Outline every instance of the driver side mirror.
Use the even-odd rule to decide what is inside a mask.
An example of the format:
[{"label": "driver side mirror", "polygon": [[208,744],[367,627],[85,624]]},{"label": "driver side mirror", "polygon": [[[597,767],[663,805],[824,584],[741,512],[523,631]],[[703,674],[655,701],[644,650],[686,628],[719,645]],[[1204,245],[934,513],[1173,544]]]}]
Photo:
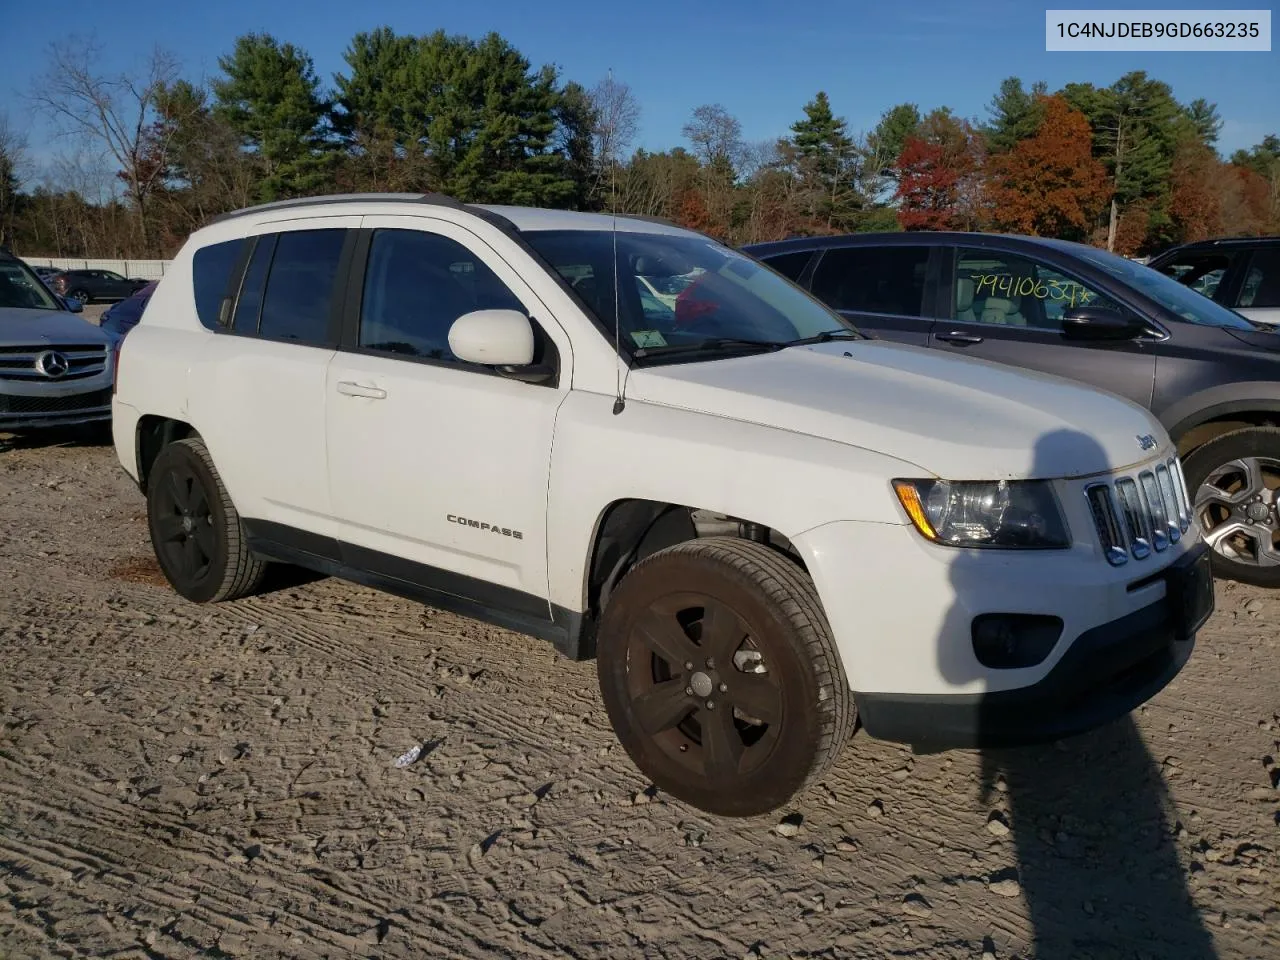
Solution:
[{"label": "driver side mirror", "polygon": [[1068,309],[1062,318],[1062,332],[1065,339],[1083,341],[1118,341],[1131,340],[1147,332],[1147,324],[1139,318],[1123,314],[1117,311],[1099,307],[1080,306]]},{"label": "driver side mirror", "polygon": [[70,313],[81,313],[83,310],[83,305],[78,299],[67,297],[58,297],[64,306]]},{"label": "driver side mirror", "polygon": [[470,312],[458,317],[449,329],[448,340],[450,350],[459,360],[491,367],[501,375],[530,383],[542,383],[554,377],[556,371],[547,364],[534,364],[535,338],[532,323],[529,317],[517,310],[499,309],[485,309]]}]

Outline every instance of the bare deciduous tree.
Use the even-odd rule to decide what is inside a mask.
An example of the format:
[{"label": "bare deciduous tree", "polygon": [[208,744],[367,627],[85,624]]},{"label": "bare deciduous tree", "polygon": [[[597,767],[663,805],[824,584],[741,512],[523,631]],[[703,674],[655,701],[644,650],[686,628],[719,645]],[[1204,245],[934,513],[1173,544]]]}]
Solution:
[{"label": "bare deciduous tree", "polygon": [[170,54],[156,47],[137,72],[108,77],[95,73],[92,66],[100,57],[100,46],[95,43],[74,38],[51,45],[47,73],[36,82],[30,98],[58,124],[64,134],[102,145],[119,167],[137,213],[143,248],[149,251],[152,244],[148,230],[147,203],[149,196],[165,175],[164,152],[167,145],[153,136],[157,99],[179,73],[178,61]]},{"label": "bare deciduous tree", "polygon": [[596,164],[591,194],[598,196],[606,176],[611,174],[622,164],[638,133],[640,113],[640,104],[628,84],[614,79],[611,73],[588,92],[595,118],[593,133],[593,152]]},{"label": "bare deciduous tree", "polygon": [[691,120],[682,127],[682,135],[693,144],[697,155],[704,165],[711,167],[721,166],[736,174],[744,158],[745,148],[742,136],[741,123],[720,104],[708,104],[695,108]]}]

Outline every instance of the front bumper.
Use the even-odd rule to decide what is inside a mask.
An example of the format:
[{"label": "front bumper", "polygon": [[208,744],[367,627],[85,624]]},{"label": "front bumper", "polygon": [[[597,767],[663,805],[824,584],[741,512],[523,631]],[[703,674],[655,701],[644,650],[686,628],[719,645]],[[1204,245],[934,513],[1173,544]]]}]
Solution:
[{"label": "front bumper", "polygon": [[1044,678],[1030,686],[981,694],[933,695],[854,693],[865,732],[876,738],[907,743],[925,750],[961,747],[1005,747],[1047,742],[1084,732],[1122,717],[1158,693],[1177,675],[1192,654],[1196,633],[1213,610],[1212,578],[1208,570],[1208,549],[1201,543],[1166,571],[1166,598],[1080,634]]},{"label": "front bumper", "polygon": [[12,431],[71,426],[109,421],[111,417],[111,389],[109,385],[78,392],[45,395],[37,394],[18,395],[5,393],[0,385],[0,431]]}]

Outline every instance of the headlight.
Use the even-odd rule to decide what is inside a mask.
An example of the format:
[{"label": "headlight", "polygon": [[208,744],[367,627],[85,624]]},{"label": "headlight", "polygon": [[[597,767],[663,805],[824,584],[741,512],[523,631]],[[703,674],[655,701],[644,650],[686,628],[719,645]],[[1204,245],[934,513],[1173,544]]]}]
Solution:
[{"label": "headlight", "polygon": [[1071,543],[1051,483],[1044,481],[955,482],[942,480],[894,480],[893,485],[899,499],[917,530],[930,541],[959,547],[1026,548],[1065,548]]}]

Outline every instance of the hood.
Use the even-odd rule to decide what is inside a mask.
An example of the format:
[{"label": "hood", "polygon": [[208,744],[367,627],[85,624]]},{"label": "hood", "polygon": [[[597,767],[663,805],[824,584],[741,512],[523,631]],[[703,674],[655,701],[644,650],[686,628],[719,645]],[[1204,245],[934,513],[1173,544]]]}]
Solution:
[{"label": "hood", "polygon": [[818,344],[745,357],[633,369],[626,395],[632,398],[821,437],[887,455],[920,467],[922,474],[957,480],[1078,477],[1128,467],[1151,458],[1157,451],[1143,448],[1139,438],[1149,435],[1167,445],[1166,433],[1148,411],[1125,399],[1071,381],[1005,365],[909,346],[868,340]]},{"label": "hood", "polygon": [[15,346],[107,343],[107,338],[95,324],[69,312],[26,308],[0,308],[0,345]]}]

